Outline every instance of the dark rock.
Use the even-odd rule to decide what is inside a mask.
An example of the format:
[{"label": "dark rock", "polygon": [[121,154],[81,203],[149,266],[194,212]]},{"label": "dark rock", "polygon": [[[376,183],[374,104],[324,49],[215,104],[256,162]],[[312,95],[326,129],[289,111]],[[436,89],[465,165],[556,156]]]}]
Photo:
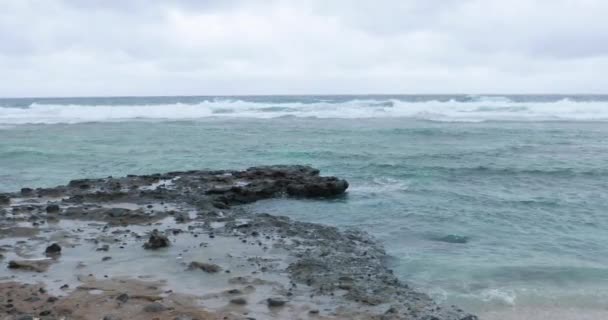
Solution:
[{"label": "dark rock", "polygon": [[243,305],[247,304],[247,303],[246,299],[242,298],[233,298],[235,299],[231,299],[230,302],[232,304],[239,305]]},{"label": "dark rock", "polygon": [[53,243],[45,249],[45,254],[48,256],[55,256],[61,254],[61,250],[62,250],[61,246],[56,243]]},{"label": "dark rock", "polygon": [[267,305],[270,307],[280,307],[285,305],[287,301],[281,298],[268,298],[267,301]]},{"label": "dark rock", "polygon": [[22,315],[15,317],[15,320],[34,320],[33,316],[29,315]]},{"label": "dark rock", "polygon": [[106,252],[109,251],[109,245],[106,244],[96,249],[96,251],[102,251]]},{"label": "dark rock", "polygon": [[155,302],[144,306],[143,311],[145,312],[152,313],[156,313],[166,311],[168,308],[162,304],[157,302]]},{"label": "dark rock", "polygon": [[128,294],[124,293],[121,294],[116,297],[116,300],[122,303],[126,303],[129,299],[130,298]]},{"label": "dark rock", "polygon": [[50,261],[46,260],[13,260],[9,261],[8,268],[13,269],[19,269],[29,271],[39,272],[43,272],[47,270],[50,264]]},{"label": "dark rock", "polygon": [[123,320],[119,317],[114,315],[105,315],[103,318],[103,320]]},{"label": "dark rock", "polygon": [[198,262],[194,261],[189,264],[188,269],[191,270],[199,269],[205,271],[203,272],[212,273],[216,273],[220,271],[221,271],[221,267],[215,264],[200,262]]},{"label": "dark rock", "polygon": [[51,204],[46,207],[46,212],[49,213],[56,213],[60,211],[60,206],[56,204]]},{"label": "dark rock", "polygon": [[0,195],[0,205],[9,205],[10,203],[10,197],[5,195]]},{"label": "dark rock", "polygon": [[147,243],[146,243],[142,246],[146,249],[157,249],[165,247],[168,247],[170,243],[167,237],[161,234],[155,228],[151,234]]},{"label": "dark rock", "polygon": [[112,259],[112,257],[108,256],[106,256],[102,258],[102,261],[107,261]]},{"label": "dark rock", "polygon": [[29,188],[25,187],[27,188],[22,188],[20,191],[21,194],[27,196],[29,196],[33,194],[33,189]]},{"label": "dark rock", "polygon": [[344,193],[348,187],[348,183],[344,180],[338,179],[334,177],[319,177],[316,179],[307,181],[291,183],[287,187],[287,193],[292,196],[313,198],[316,197],[333,197]]}]

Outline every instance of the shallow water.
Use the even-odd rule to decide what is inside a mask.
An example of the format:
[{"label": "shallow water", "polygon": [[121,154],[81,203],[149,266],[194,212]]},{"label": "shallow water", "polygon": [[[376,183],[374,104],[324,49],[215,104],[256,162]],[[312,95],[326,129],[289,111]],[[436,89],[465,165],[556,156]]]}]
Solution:
[{"label": "shallow water", "polygon": [[[347,196],[326,202],[278,199],[253,204],[255,210],[288,215],[298,219],[367,230],[385,243],[397,274],[441,300],[458,304],[487,316],[508,319],[508,312],[533,313],[534,308],[572,308],[600,315],[608,304],[608,144],[608,125],[603,121],[608,113],[608,100],[604,97],[538,97],[482,98],[462,97],[410,98],[384,97],[332,98],[292,97],[267,101],[262,98],[201,100],[180,101],[189,107],[180,109],[177,98],[146,98],[136,103],[132,100],[0,101],[0,153],[0,191],[12,191],[25,186],[49,186],[66,183],[68,179],[207,168],[243,168],[254,165],[279,163],[312,164],[324,173],[344,177],[352,183]],[[101,104],[103,112],[87,118]],[[141,109],[127,109],[134,103]]]}]

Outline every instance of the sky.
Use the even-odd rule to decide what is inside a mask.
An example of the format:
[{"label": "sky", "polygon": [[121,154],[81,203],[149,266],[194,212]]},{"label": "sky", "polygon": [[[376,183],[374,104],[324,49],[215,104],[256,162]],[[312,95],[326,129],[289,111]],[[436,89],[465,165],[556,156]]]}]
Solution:
[{"label": "sky", "polygon": [[170,1],[138,0],[0,0],[0,97],[183,95],[315,94],[434,93],[608,93],[608,0],[260,0],[192,0]]}]

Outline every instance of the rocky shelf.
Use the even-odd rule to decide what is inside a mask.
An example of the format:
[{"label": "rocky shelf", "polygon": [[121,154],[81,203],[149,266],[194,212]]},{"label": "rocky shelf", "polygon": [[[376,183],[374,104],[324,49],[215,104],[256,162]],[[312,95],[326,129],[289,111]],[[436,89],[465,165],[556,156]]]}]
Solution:
[{"label": "rocky shelf", "polygon": [[424,293],[417,292],[398,280],[387,266],[384,248],[365,232],[302,222],[244,209],[242,204],[275,197],[317,198],[321,199],[342,196],[348,187],[347,181],[334,177],[322,177],[318,170],[304,166],[267,166],[238,171],[191,171],[113,178],[72,180],[67,185],[50,188],[23,188],[20,192],[0,194],[0,259],[6,267],[0,269],[0,318],[5,319],[153,319],[381,319],[474,320],[478,318],[454,306],[440,306]]}]

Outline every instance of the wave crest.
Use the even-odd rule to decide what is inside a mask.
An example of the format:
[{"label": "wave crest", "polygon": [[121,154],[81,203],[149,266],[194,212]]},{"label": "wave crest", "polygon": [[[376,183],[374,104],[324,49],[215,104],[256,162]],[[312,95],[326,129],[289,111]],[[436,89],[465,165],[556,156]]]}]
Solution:
[{"label": "wave crest", "polygon": [[97,105],[72,103],[68,104],[63,103],[35,102],[26,107],[0,107],[0,124],[43,124],[66,123],[147,120],[193,120],[207,118],[256,118],[261,119],[290,117],[351,119],[370,118],[408,118],[435,121],[474,122],[491,121],[608,121],[608,101],[582,101],[565,98],[554,101],[515,101],[505,97],[481,97],[466,99],[432,100],[422,100],[412,101],[395,98],[377,99],[326,100],[306,101],[270,101],[239,99],[218,99],[204,100],[194,103],[136,104],[113,104],[106,102]]}]

